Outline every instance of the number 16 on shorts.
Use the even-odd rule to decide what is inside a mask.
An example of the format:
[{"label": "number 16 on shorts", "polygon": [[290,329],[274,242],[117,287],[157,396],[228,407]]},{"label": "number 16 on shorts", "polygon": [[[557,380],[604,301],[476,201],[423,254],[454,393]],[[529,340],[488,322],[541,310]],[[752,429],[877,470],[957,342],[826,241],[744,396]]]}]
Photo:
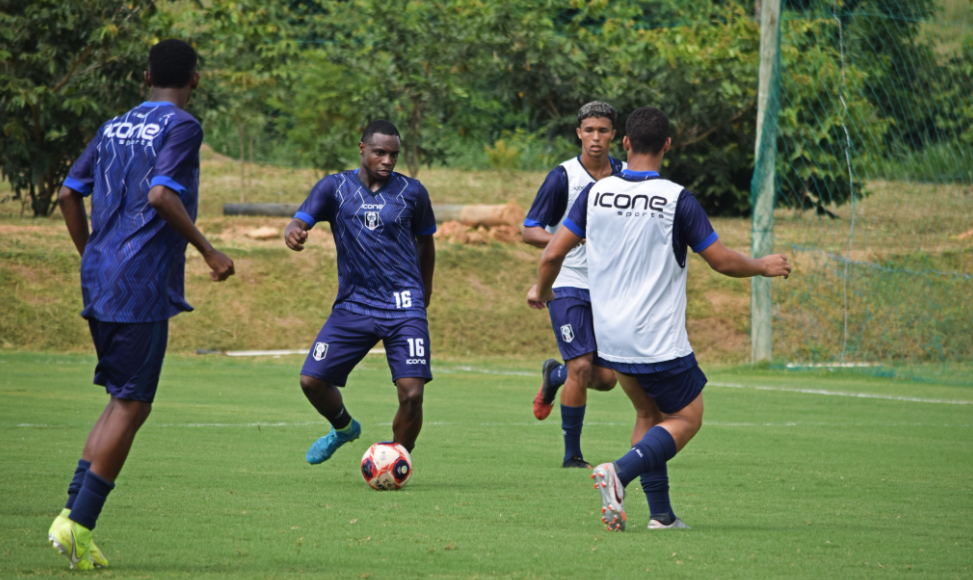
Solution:
[{"label": "number 16 on shorts", "polygon": [[423,338],[406,338],[409,345],[409,354],[410,358],[419,357],[425,356],[425,347]]}]

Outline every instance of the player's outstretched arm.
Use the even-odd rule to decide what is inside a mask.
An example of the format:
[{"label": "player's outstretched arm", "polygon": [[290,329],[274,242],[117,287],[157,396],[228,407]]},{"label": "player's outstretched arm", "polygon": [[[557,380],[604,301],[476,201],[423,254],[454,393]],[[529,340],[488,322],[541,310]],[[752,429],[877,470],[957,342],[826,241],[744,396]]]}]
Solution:
[{"label": "player's outstretched arm", "polygon": [[307,223],[300,219],[294,218],[290,223],[285,230],[285,242],[288,248],[294,251],[303,251],[306,242],[308,237],[308,231],[312,228]]},{"label": "player's outstretched arm", "polygon": [[545,308],[547,302],[553,300],[555,296],[552,287],[559,273],[563,262],[568,253],[583,240],[580,237],[565,227],[561,227],[545,249],[540,261],[537,284],[532,287],[528,293],[527,302],[532,308],[541,309]]},{"label": "player's outstretched arm", "polygon": [[416,237],[418,256],[422,280],[424,287],[424,295],[425,307],[428,308],[431,302],[431,297],[433,293],[433,283],[435,264],[435,244],[433,235],[427,235]]},{"label": "player's outstretched arm", "polygon": [[235,273],[233,261],[227,256],[213,247],[197,228],[188,214],[178,194],[164,185],[157,185],[151,188],[148,195],[148,202],[164,221],[199,251],[211,270],[210,276],[212,281],[223,281]]},{"label": "player's outstretched arm", "polygon": [[749,258],[724,246],[719,239],[699,253],[714,270],[728,276],[740,278],[759,276],[788,278],[791,272],[791,267],[786,257],[780,254],[773,254],[757,259]]},{"label": "player's outstretched arm", "polygon": [[89,236],[88,222],[82,194],[67,187],[62,187],[58,196],[58,202],[71,238],[79,253],[83,255]]}]

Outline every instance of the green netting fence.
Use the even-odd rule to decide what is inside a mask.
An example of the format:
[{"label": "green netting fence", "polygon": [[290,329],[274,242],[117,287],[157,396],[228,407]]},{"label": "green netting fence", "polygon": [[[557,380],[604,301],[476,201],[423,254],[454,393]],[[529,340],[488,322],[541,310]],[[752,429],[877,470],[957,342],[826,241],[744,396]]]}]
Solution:
[{"label": "green netting fence", "polygon": [[784,3],[780,37],[780,82],[771,104],[777,108],[775,250],[792,256],[796,275],[773,285],[773,344],[775,358],[799,362],[948,363],[973,360],[973,82],[970,65],[973,46],[969,2],[929,2],[922,0],[847,0],[843,2],[810,0]]}]

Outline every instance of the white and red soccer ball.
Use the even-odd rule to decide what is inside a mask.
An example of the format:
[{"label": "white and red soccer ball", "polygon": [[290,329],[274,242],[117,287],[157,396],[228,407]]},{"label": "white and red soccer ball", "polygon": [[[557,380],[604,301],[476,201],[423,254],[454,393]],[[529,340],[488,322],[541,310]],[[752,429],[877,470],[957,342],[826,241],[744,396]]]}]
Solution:
[{"label": "white and red soccer ball", "polygon": [[402,445],[391,442],[380,442],[371,446],[363,456],[361,464],[361,474],[370,487],[377,490],[394,490],[402,488],[409,480],[413,472],[411,457],[409,453]]}]

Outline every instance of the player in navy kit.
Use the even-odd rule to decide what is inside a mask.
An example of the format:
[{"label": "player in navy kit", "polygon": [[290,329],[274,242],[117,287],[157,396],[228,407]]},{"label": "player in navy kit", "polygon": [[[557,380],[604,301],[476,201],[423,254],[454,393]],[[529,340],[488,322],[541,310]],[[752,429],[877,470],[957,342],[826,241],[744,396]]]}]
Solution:
[{"label": "player in navy kit", "polygon": [[697,364],[685,326],[687,266],[688,249],[692,248],[716,271],[731,277],[788,276],[791,269],[784,255],[771,255],[753,260],[723,246],[699,203],[688,190],[659,176],[664,154],[670,149],[669,120],[659,108],[641,107],[628,117],[623,144],[628,154],[629,167],[618,175],[599,181],[581,192],[564,223],[542,256],[537,284],[528,293],[528,304],[538,309],[555,296],[552,286],[565,257],[582,239],[586,239],[593,317],[599,355],[613,368],[637,412],[631,451],[615,462],[597,465],[592,476],[602,496],[602,518],[612,530],[625,530],[626,518],[623,506],[626,485],[639,477],[651,508],[649,529],[687,528],[671,509],[666,463],[693,438],[702,425],[703,405],[702,390],[707,380]]},{"label": "player in navy kit", "polygon": [[301,370],[300,384],[305,395],[318,412],[332,424],[331,432],[317,440],[306,453],[306,460],[313,465],[327,461],[340,446],[359,437],[362,426],[349,415],[338,387],[344,387],[349,373],[380,339],[384,342],[387,360],[398,392],[399,407],[393,422],[393,440],[411,452],[421,429],[424,384],[432,379],[430,368],[430,342],[426,314],[433,288],[436,223],[427,191],[418,181],[394,172],[401,144],[398,130],[389,121],[378,120],[365,127],[360,143],[361,167],[325,177],[317,183],[285,231],[286,246],[295,251],[303,250],[310,230],[320,221],[329,221],[337,250],[339,290],[330,316],[322,328]]},{"label": "player in navy kit", "polygon": [[[561,412],[564,446],[563,467],[591,468],[583,457],[580,441],[589,387],[601,391],[611,390],[616,383],[613,371],[596,356],[597,347],[592,323],[588,276],[584,245],[578,245],[566,256],[562,269],[554,284],[556,299],[548,303],[549,314],[564,365],[550,358],[542,366],[542,384],[533,402],[535,418],[542,421],[550,414],[557,391],[564,384],[561,396]],[[620,172],[625,164],[609,156],[609,148],[615,134],[616,110],[606,103],[593,101],[579,109],[577,133],[582,145],[581,154],[562,163],[551,171],[540,188],[526,217],[522,236],[524,242],[544,249],[555,235],[580,192],[591,183]]]},{"label": "player in navy kit", "polygon": [[[168,319],[192,308],[183,298],[186,242],[197,248],[212,271],[211,280],[222,281],[234,273],[233,261],[213,248],[194,225],[198,201],[199,150],[204,136],[200,124],[184,109],[198,84],[197,55],[191,46],[179,40],[164,40],[151,48],[145,81],[151,88],[151,100],[105,123],[72,168],[59,195],[59,203],[74,244],[81,255],[81,281],[84,309],[98,357],[93,383],[104,386],[111,399],[89,435],[69,489],[67,505],[51,526],[48,538],[76,570],[107,566],[107,561],[92,540],[91,532],[128,454],[135,435],[150,413],[167,344]],[[90,195],[92,216],[90,236],[83,198]]]}]

